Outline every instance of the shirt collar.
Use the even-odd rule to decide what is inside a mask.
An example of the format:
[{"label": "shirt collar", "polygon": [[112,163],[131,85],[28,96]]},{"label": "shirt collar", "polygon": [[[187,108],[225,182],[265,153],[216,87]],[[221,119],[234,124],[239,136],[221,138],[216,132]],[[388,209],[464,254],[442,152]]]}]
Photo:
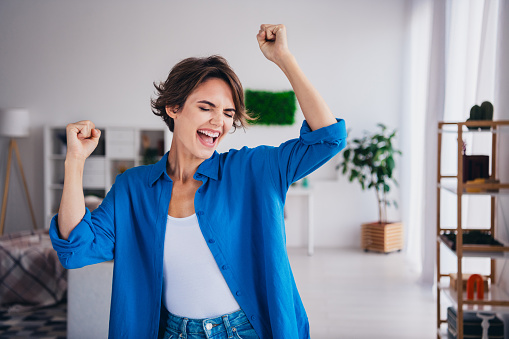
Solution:
[{"label": "shirt collar", "polygon": [[[209,158],[202,162],[198,168],[194,177],[195,179],[199,179],[201,175],[203,175],[215,180],[219,179],[218,178],[219,164],[219,154],[215,150],[213,155]],[[153,165],[149,175],[149,186],[153,186],[158,179],[164,174],[169,178],[166,171],[166,165],[168,160],[169,150],[157,163]]]},{"label": "shirt collar", "polygon": [[217,151],[214,151],[213,155],[209,158],[202,162],[198,168],[195,175],[195,179],[199,178],[198,175],[199,174],[203,175],[215,180],[218,180],[219,168],[219,155]]}]

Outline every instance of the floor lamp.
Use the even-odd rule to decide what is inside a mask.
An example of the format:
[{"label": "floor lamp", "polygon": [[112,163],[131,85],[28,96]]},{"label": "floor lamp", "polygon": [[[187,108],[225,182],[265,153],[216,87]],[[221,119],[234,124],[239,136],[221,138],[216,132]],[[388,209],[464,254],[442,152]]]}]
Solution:
[{"label": "floor lamp", "polygon": [[18,147],[15,138],[22,137],[27,137],[29,134],[29,114],[27,110],[23,109],[9,109],[0,111],[0,137],[6,137],[10,138],[8,153],[7,167],[5,181],[4,190],[0,220],[0,235],[3,235],[8,195],[12,154],[13,150],[16,154],[19,170],[21,174],[31,214],[34,230],[37,229],[36,222],[27,185],[20,156]]}]

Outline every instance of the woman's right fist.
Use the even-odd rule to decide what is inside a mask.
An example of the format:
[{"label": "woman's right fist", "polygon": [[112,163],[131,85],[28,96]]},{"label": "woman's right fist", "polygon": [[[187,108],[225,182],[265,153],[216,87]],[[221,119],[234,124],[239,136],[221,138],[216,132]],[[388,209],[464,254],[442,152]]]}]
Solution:
[{"label": "woman's right fist", "polygon": [[85,161],[96,148],[101,134],[100,130],[96,129],[94,123],[87,120],[66,125],[67,147],[67,153],[66,157],[72,159]]}]

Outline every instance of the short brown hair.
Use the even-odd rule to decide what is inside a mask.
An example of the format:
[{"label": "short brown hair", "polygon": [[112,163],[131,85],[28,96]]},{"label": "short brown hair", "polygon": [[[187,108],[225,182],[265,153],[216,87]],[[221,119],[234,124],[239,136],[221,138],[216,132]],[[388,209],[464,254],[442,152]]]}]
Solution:
[{"label": "short brown hair", "polygon": [[172,107],[177,106],[181,109],[184,105],[189,95],[202,83],[211,78],[218,78],[224,80],[229,86],[232,92],[236,113],[235,111],[233,126],[234,128],[241,127],[245,128],[248,121],[253,120],[246,111],[242,84],[235,73],[224,58],[218,55],[213,55],[208,57],[200,58],[193,57],[182,60],[173,67],[164,83],[154,84],[157,92],[157,97],[151,100],[152,112],[163,119],[172,133],[174,129],[174,121],[166,112],[166,106]]}]

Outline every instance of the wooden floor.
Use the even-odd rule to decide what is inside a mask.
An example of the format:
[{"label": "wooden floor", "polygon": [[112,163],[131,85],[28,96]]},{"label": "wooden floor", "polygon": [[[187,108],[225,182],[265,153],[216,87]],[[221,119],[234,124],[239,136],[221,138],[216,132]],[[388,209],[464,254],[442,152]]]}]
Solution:
[{"label": "wooden floor", "polygon": [[418,278],[407,264],[403,253],[380,254],[370,252],[366,253],[360,250],[316,249],[314,256],[308,257],[304,249],[288,249],[289,255],[295,279],[310,321],[311,338],[316,339],[344,338],[353,339],[375,338],[380,339],[425,339],[436,338],[436,308],[431,288],[424,288],[418,282]]}]

